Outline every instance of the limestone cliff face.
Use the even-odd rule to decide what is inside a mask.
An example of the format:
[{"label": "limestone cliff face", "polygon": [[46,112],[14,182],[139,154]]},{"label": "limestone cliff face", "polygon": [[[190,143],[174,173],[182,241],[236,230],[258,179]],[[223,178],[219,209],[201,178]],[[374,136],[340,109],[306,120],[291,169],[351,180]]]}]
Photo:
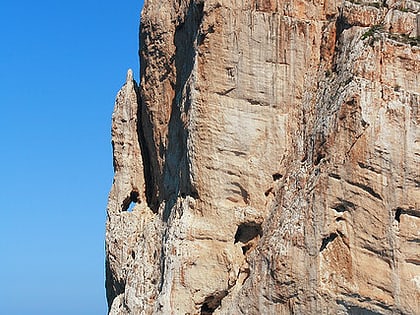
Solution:
[{"label": "limestone cliff face", "polygon": [[140,58],[141,66],[139,87],[128,72],[126,83],[117,96],[112,127],[115,177],[109,199],[106,238],[107,297],[111,314],[420,314],[420,163],[419,124],[420,80],[420,3],[413,0],[356,1],[244,0],[187,0],[168,1],[146,0],[142,14]]}]

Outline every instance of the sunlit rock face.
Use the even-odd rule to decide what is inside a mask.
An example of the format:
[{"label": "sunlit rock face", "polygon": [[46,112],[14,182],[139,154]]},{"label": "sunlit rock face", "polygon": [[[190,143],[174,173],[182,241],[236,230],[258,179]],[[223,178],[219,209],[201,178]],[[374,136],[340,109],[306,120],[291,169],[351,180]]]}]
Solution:
[{"label": "sunlit rock face", "polygon": [[140,32],[140,81],[138,86],[130,70],[116,101],[112,129],[115,176],[109,199],[106,238],[107,296],[111,314],[420,314],[420,149],[418,128],[420,95],[420,3],[412,0],[376,2],[368,1],[190,0],[165,1],[147,0],[142,13]]}]

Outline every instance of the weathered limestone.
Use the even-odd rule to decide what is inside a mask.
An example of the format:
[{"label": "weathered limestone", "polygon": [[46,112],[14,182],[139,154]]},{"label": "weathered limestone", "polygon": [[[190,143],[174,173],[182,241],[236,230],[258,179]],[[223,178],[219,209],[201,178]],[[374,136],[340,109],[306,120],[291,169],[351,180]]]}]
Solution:
[{"label": "weathered limestone", "polygon": [[111,314],[420,314],[420,189],[419,101],[420,90],[419,5],[414,1],[395,2],[335,1],[318,2],[266,0],[191,0],[167,1],[147,0],[143,9],[140,35],[141,81],[138,87],[129,70],[126,83],[117,96],[112,127],[115,177],[109,198],[106,241],[107,257],[107,296]]}]

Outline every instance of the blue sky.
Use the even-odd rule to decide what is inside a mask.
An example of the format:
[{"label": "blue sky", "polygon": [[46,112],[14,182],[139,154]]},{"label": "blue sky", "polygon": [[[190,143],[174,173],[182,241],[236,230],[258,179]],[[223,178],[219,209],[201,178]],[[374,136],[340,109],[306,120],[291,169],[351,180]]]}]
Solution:
[{"label": "blue sky", "polygon": [[138,78],[138,24],[143,1],[76,0],[70,1],[43,0],[0,1],[0,140],[0,163],[1,167],[0,186],[0,314],[17,315],[86,315],[106,314],[104,282],[104,231],[107,197],[112,181],[112,162],[110,138],[110,125],[115,95],[125,79],[127,69],[132,68]]}]

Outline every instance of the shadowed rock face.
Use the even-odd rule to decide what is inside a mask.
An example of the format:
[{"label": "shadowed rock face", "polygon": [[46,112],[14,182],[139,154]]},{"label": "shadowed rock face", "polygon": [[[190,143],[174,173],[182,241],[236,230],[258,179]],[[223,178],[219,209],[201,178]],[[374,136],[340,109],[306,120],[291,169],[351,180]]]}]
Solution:
[{"label": "shadowed rock face", "polygon": [[106,238],[106,286],[110,314],[420,314],[420,189],[420,150],[418,129],[420,94],[419,3],[413,0],[376,2],[245,0],[167,1],[147,0],[142,13],[140,58],[141,66],[139,87],[128,72],[126,83],[118,94],[113,117],[112,133],[115,176],[109,199]]}]

